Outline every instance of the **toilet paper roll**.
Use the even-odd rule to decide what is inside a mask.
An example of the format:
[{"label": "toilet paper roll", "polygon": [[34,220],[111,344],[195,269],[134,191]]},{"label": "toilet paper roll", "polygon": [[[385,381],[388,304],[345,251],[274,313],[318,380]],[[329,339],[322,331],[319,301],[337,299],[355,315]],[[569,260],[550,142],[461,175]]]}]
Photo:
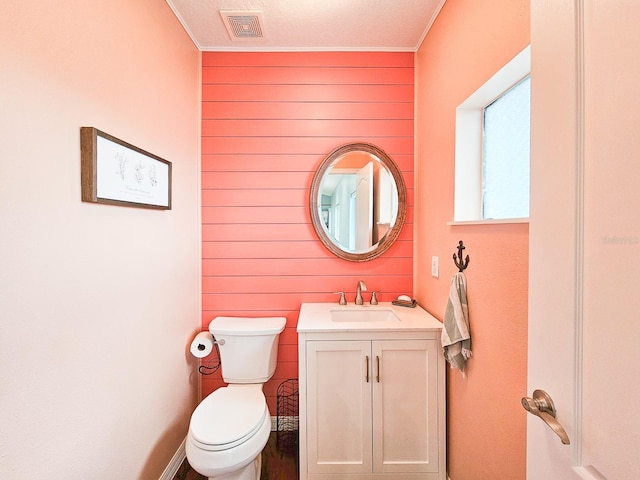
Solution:
[{"label": "toilet paper roll", "polygon": [[192,342],[190,347],[190,351],[193,356],[197,358],[202,358],[208,356],[212,352],[213,348],[213,339],[212,335],[208,332],[199,332],[195,337]]}]

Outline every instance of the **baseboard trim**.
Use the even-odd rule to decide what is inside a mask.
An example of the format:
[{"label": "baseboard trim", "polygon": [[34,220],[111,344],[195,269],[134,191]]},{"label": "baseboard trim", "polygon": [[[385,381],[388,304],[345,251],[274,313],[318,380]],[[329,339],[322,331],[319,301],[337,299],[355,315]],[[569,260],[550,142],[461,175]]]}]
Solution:
[{"label": "baseboard trim", "polygon": [[173,480],[182,464],[186,458],[186,454],[185,447],[186,438],[185,438],[174,455],[162,474],[158,480]]}]

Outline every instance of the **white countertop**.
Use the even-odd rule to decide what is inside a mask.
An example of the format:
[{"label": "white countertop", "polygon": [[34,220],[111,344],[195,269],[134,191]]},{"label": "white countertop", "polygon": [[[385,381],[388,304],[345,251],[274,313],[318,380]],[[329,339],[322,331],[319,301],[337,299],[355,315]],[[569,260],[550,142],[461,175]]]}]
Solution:
[{"label": "white countertop", "polygon": [[[441,331],[442,323],[419,306],[412,308],[393,305],[391,302],[381,302],[377,305],[373,306],[369,304],[360,305],[340,305],[336,303],[302,303],[297,328],[297,332],[321,332],[350,331]],[[382,321],[332,321],[332,312],[344,312],[353,311],[355,315],[365,315],[376,310],[387,311],[391,310],[397,319]]]}]

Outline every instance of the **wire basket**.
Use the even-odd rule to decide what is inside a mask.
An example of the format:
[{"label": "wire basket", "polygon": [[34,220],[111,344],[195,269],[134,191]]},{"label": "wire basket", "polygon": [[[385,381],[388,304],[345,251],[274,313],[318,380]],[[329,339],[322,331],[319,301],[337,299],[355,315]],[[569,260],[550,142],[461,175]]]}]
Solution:
[{"label": "wire basket", "polygon": [[299,431],[298,422],[299,408],[298,379],[287,379],[280,384],[277,389],[277,431],[276,433],[277,447],[280,452],[293,455],[297,454],[298,448],[298,435]]}]

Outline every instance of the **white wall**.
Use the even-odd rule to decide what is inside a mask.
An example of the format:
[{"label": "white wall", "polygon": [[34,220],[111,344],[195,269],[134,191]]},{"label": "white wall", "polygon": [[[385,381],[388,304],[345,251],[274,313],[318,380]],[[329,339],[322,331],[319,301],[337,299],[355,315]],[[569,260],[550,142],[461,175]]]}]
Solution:
[{"label": "white wall", "polygon": [[[195,366],[186,349],[200,322],[199,125],[199,54],[163,0],[67,0],[63,1],[3,0],[0,4],[0,476],[3,480],[42,478],[69,479],[157,479],[184,438],[190,414],[197,401]],[[91,204],[80,201],[80,155],[79,134],[81,125],[95,127],[173,162],[173,210],[161,211]]]}]

